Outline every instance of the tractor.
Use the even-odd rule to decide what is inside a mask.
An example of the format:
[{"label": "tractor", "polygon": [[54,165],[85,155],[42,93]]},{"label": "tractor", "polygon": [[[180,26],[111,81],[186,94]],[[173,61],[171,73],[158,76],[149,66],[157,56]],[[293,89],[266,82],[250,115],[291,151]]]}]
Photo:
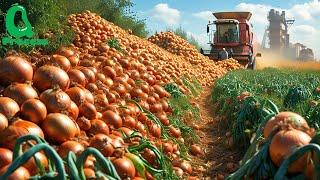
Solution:
[{"label": "tractor", "polygon": [[[213,60],[222,60],[220,55],[223,51],[227,51],[228,58],[233,58],[237,60],[241,64],[250,69],[255,69],[256,57],[261,57],[261,54],[257,52],[259,46],[256,38],[252,30],[253,28],[252,24],[249,21],[252,15],[250,12],[218,12],[213,14],[217,19],[212,24],[209,20],[209,24],[207,26],[207,33],[209,37],[210,50],[200,50],[202,54],[207,56]],[[211,30],[210,27],[215,24],[215,30]]]}]

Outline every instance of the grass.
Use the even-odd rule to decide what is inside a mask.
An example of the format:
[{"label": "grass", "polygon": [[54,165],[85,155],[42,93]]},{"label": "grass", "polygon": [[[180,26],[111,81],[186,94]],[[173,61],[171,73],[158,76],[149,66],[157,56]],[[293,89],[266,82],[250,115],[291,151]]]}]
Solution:
[{"label": "grass", "polygon": [[[255,132],[265,114],[258,113],[257,109],[268,107],[267,99],[273,102],[279,107],[280,111],[292,111],[298,113],[306,118],[310,126],[319,129],[320,119],[320,105],[310,105],[310,101],[314,101],[316,104],[320,99],[320,93],[315,90],[320,84],[320,72],[311,70],[297,70],[283,69],[266,68],[266,69],[257,71],[247,70],[237,70],[230,72],[223,77],[217,80],[212,92],[212,100],[219,105],[216,111],[225,118],[222,125],[227,127],[233,135],[235,144],[239,143],[248,146],[251,134],[247,132]],[[239,101],[236,96],[245,91],[250,92],[254,98]]]}]

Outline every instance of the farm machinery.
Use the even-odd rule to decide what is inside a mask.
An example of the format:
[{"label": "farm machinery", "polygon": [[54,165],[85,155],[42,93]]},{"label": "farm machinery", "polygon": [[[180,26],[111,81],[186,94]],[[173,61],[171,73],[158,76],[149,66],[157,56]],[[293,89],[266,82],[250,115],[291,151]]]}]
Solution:
[{"label": "farm machinery", "polygon": [[[257,57],[261,57],[261,54],[257,52],[259,46],[257,42],[256,38],[252,30],[253,28],[252,24],[249,21],[252,15],[250,12],[218,12],[212,14],[218,19],[213,22],[209,22],[207,26],[207,33],[209,37],[210,50],[205,50],[201,49],[201,53],[207,56],[213,60],[223,60],[225,56],[221,57],[221,54],[227,54],[229,59],[231,57],[239,61],[239,63],[251,69],[255,69],[255,62]],[[209,27],[215,25],[215,30],[213,30]]]}]

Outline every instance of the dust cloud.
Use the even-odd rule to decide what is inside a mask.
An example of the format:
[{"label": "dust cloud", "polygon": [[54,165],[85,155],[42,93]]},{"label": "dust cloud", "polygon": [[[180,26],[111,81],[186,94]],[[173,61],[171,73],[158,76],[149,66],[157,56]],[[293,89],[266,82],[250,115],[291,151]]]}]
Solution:
[{"label": "dust cloud", "polygon": [[258,69],[262,69],[267,67],[282,68],[302,69],[320,70],[320,62],[314,61],[304,61],[288,59],[288,58],[277,55],[270,53],[262,53],[262,57],[257,58],[256,63],[256,68]]}]

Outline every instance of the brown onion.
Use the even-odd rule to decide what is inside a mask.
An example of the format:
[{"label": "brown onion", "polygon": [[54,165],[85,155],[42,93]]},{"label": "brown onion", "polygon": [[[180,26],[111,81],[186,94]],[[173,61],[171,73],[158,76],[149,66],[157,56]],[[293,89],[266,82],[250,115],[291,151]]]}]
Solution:
[{"label": "brown onion", "polygon": [[18,82],[23,83],[27,81],[31,81],[33,77],[33,69],[31,64],[27,60],[22,57],[16,56],[8,56],[0,61],[0,82],[8,83],[9,82]]},{"label": "brown onion", "polygon": [[299,127],[304,127],[309,128],[309,127],[306,121],[303,117],[298,114],[291,112],[280,112],[275,116],[270,119],[265,125],[263,133],[265,138],[268,138],[273,129],[281,122],[287,122]]},{"label": "brown onion", "polygon": [[105,66],[103,69],[103,72],[106,76],[112,78],[110,79],[114,79],[117,75],[116,72],[113,68],[109,66]]},{"label": "brown onion", "polygon": [[78,142],[74,141],[67,141],[63,143],[59,146],[58,150],[58,154],[63,158],[66,158],[68,154],[70,151],[74,153],[78,156],[79,155],[83,152],[85,148]]},{"label": "brown onion", "polygon": [[73,84],[78,84],[82,86],[86,86],[87,82],[87,80],[84,74],[84,73],[77,69],[72,69],[68,71],[68,75],[70,79],[72,85]]},{"label": "brown onion", "polygon": [[88,133],[92,135],[101,133],[107,135],[109,135],[109,128],[108,126],[104,121],[96,119],[97,120],[91,120],[91,127]]},{"label": "brown onion", "polygon": [[29,99],[38,98],[38,95],[34,88],[30,85],[29,84],[17,83],[13,83],[5,89],[3,95],[7,97],[11,98],[16,101],[19,105],[20,106],[21,106],[23,102]]},{"label": "brown onion", "polygon": [[123,157],[124,158],[118,158],[116,159],[112,162],[116,169],[119,175],[122,179],[133,178],[134,178],[136,173],[134,164],[127,158]]},{"label": "brown onion", "polygon": [[181,162],[179,167],[185,172],[187,172],[189,174],[193,173],[192,172],[192,167],[189,162],[188,162],[184,160],[184,161]]},{"label": "brown onion", "polygon": [[32,122],[19,119],[19,120],[14,121],[11,125],[18,127],[21,127],[27,129],[29,133],[27,134],[31,134],[36,135],[42,138],[44,138],[44,134],[41,128],[36,124]]},{"label": "brown onion", "polygon": [[71,66],[71,64],[69,60],[64,56],[56,54],[52,55],[52,65],[56,65],[62,69],[67,72],[70,70]]},{"label": "brown onion", "polygon": [[79,69],[82,73],[83,71],[83,73],[88,81],[88,83],[94,83],[96,80],[95,73],[90,69],[86,67],[82,67],[80,66],[76,68]]},{"label": "brown onion", "polygon": [[78,130],[76,125],[74,121],[73,121],[67,116],[63,114],[57,113],[50,113],[52,114],[48,114],[48,115],[42,124],[42,128],[45,133],[47,138],[54,142],[61,143],[62,143],[76,136]]},{"label": "brown onion", "polygon": [[57,86],[61,88],[62,90],[66,90],[69,86],[70,82],[68,75],[65,71],[57,67],[48,65],[46,65],[41,67],[35,72],[33,79],[34,86],[38,89],[38,90],[43,91],[47,89],[53,88]]},{"label": "brown onion", "polygon": [[39,173],[39,170],[37,164],[35,160],[35,156],[46,170],[48,167],[48,160],[46,156],[42,153],[41,152],[37,152],[34,156],[27,161],[23,166],[24,167],[29,171],[30,175],[35,175]]},{"label": "brown onion", "polygon": [[79,106],[83,103],[85,102],[87,97],[85,92],[84,92],[82,88],[75,86],[70,88],[65,91],[73,102],[74,102]]},{"label": "brown onion", "polygon": [[181,136],[181,132],[179,128],[176,128],[172,126],[170,126],[169,129],[170,134],[174,137],[176,138],[180,138]]},{"label": "brown onion", "polygon": [[0,115],[0,132],[4,130],[4,129],[8,127],[8,120],[1,112]]},{"label": "brown onion", "polygon": [[47,89],[49,90],[45,90],[40,96],[40,99],[46,106],[48,113],[59,113],[67,110],[71,105],[71,100],[67,93],[66,93],[60,89]]},{"label": "brown onion", "polygon": [[78,125],[80,129],[80,130],[87,131],[91,128],[91,124],[90,120],[85,117],[81,117],[77,119],[76,122]]},{"label": "brown onion", "polygon": [[13,154],[11,150],[4,148],[0,148],[0,169],[5,166],[10,164],[12,162]]},{"label": "brown onion", "polygon": [[79,109],[77,105],[72,101],[71,102],[70,106],[67,110],[67,113],[66,114],[72,118],[74,120],[76,120],[78,117],[79,113]]},{"label": "brown onion", "polygon": [[13,150],[14,147],[17,139],[22,136],[29,134],[29,132],[26,128],[22,127],[19,127],[10,125],[7,128],[0,132],[0,143],[1,147],[8,148],[8,149]]},{"label": "brown onion", "polygon": [[195,156],[199,155],[203,155],[203,150],[202,152],[201,147],[195,144],[193,144],[192,146],[191,144],[190,150],[191,154]]},{"label": "brown onion", "polygon": [[[275,134],[273,138],[269,147],[269,153],[272,160],[275,165],[279,167],[286,157],[293,153],[295,149],[301,146],[306,145],[311,141],[311,137],[307,134],[302,131],[294,129],[289,129],[291,130],[282,130]],[[303,172],[304,168],[307,164],[307,160],[308,154],[305,154],[289,166],[288,172],[293,173]]]},{"label": "brown onion", "polygon": [[6,97],[0,97],[0,113],[1,113],[6,116],[7,119],[9,120],[15,116],[17,112],[21,111],[20,110],[19,106],[13,99]]},{"label": "brown onion", "polygon": [[[28,180],[30,178],[30,174],[28,170],[24,167],[22,166],[18,168],[5,180]],[[4,175],[5,171],[6,173],[10,165],[7,165],[0,169],[0,176]]]},{"label": "brown onion", "polygon": [[45,118],[47,114],[47,110],[45,104],[40,101],[41,100],[35,99],[29,99],[22,104],[21,109],[21,114],[24,119],[35,123],[38,124],[40,124]]},{"label": "brown onion", "polygon": [[102,120],[112,127],[112,128],[116,128],[117,129],[121,127],[122,127],[123,122],[121,117],[116,113],[110,110],[108,110],[103,113],[103,115]]},{"label": "brown onion", "polygon": [[79,107],[79,113],[80,115],[85,117],[89,119],[90,120],[95,119],[96,117],[97,110],[96,109],[94,105],[90,103],[86,102],[84,103],[82,103]]}]

